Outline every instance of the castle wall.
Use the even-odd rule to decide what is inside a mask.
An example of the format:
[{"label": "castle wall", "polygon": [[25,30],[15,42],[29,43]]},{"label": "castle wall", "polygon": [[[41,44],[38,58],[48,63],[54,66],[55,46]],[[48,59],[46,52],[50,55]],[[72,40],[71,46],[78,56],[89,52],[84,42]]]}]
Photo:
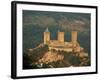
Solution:
[{"label": "castle wall", "polygon": [[74,50],[71,48],[59,48],[53,47],[49,47],[49,50],[53,50],[53,49],[57,51],[61,51],[72,52]]}]

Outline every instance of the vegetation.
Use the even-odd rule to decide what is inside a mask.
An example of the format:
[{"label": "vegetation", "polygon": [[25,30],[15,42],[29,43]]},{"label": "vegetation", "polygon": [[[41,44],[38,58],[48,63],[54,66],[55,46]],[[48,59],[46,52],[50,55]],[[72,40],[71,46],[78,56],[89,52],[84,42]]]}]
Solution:
[{"label": "vegetation", "polygon": [[31,63],[34,63],[38,61],[44,54],[44,53],[48,51],[48,47],[49,46],[45,45],[42,47],[38,48],[31,52],[27,50],[26,53],[22,54],[24,55],[23,58],[23,69],[27,69],[34,68],[36,67],[35,63],[34,65]]}]

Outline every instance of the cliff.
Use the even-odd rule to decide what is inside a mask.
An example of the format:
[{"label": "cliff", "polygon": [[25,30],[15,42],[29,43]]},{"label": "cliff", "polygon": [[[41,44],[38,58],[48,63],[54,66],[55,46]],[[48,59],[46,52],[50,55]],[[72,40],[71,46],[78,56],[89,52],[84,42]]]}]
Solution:
[{"label": "cliff", "polygon": [[58,54],[56,52],[48,51],[48,53],[47,51],[41,59],[39,59],[40,64],[41,63],[47,63],[45,64],[52,62],[56,62],[64,59],[64,55]]}]

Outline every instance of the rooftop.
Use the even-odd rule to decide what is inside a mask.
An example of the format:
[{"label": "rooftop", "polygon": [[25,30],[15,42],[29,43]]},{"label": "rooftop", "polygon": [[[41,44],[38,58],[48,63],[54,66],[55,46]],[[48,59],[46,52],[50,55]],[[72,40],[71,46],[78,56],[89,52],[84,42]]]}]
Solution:
[{"label": "rooftop", "polygon": [[49,32],[48,28],[46,28],[45,32]]}]

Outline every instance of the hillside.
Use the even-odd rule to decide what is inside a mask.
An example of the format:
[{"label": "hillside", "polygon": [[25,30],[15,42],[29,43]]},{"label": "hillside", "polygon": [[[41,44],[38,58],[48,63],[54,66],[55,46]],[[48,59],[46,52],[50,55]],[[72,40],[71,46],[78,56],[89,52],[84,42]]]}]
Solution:
[{"label": "hillside", "polygon": [[[46,45],[40,44],[38,47],[31,49],[28,50],[27,53],[24,53],[23,62],[23,69],[31,69],[46,68],[56,68],[67,67],[74,66],[72,67],[79,66],[77,67],[84,66],[90,66],[90,60],[89,56],[83,56],[81,57],[80,55],[76,55],[79,54],[79,53],[75,53],[71,52],[67,53],[69,52],[62,51],[48,50],[48,46]],[[82,55],[85,53],[80,53]]]}]

